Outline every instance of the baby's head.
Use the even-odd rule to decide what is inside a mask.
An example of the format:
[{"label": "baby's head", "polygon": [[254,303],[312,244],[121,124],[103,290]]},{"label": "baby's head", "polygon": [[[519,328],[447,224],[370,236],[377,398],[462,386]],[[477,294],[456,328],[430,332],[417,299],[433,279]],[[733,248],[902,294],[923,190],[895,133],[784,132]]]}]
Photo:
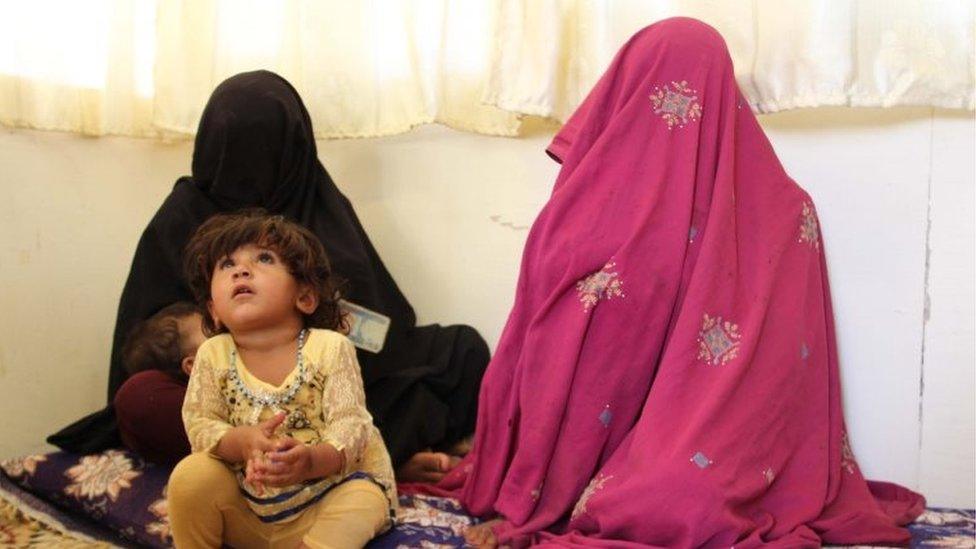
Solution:
[{"label": "baby's head", "polygon": [[128,335],[122,350],[122,359],[124,366],[130,375],[147,370],[160,370],[179,377],[189,376],[197,349],[205,339],[201,324],[203,318],[196,305],[186,302],[178,302],[164,308],[148,319],[136,325]]},{"label": "baby's head", "polygon": [[184,265],[186,277],[198,304],[211,313],[202,321],[205,334],[214,335],[228,331],[232,333],[290,324],[300,327],[339,330],[344,326],[339,306],[339,295],[324,249],[316,236],[305,228],[280,216],[271,216],[260,210],[248,210],[234,214],[217,214],[200,226],[187,245]]}]

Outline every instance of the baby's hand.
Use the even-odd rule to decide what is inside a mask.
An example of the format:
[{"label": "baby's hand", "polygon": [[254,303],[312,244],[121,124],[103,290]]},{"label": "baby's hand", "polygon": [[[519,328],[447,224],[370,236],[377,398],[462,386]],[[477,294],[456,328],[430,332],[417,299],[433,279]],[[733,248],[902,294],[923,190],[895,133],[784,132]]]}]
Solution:
[{"label": "baby's hand", "polygon": [[242,441],[244,454],[247,458],[245,464],[245,481],[252,485],[256,495],[262,495],[264,491],[264,484],[262,480],[261,473],[267,463],[267,453],[277,448],[275,430],[284,420],[286,416],[285,412],[280,412],[271,418],[254,426],[246,426],[238,427]]},{"label": "baby's hand", "polygon": [[244,462],[254,459],[275,449],[276,436],[275,431],[284,420],[286,416],[284,412],[279,412],[274,417],[252,426],[240,426],[232,428],[225,435],[220,444],[227,442],[229,447],[236,448],[236,455],[232,453],[228,455],[221,454],[219,446],[217,453],[229,461]]},{"label": "baby's hand", "polygon": [[280,487],[300,483],[312,477],[313,465],[313,453],[311,447],[292,438],[286,437],[276,441],[274,450],[265,454],[263,460],[255,462],[255,479],[264,485]]},{"label": "baby's hand", "polygon": [[280,412],[270,419],[252,426],[242,425],[229,429],[220,440],[214,452],[223,460],[233,463],[244,463],[275,448],[275,431],[285,418],[285,412]]},{"label": "baby's hand", "polygon": [[245,468],[245,482],[251,485],[254,495],[260,496],[264,494],[264,485],[260,478],[260,473],[257,471],[267,462],[267,458],[260,452],[256,451],[251,458],[246,461]]}]

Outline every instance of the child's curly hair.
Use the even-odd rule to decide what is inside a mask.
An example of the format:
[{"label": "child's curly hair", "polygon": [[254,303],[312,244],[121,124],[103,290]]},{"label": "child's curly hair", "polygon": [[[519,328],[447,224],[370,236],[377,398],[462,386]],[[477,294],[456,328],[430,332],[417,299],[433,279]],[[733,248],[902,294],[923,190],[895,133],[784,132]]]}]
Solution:
[{"label": "child's curly hair", "polygon": [[278,215],[272,216],[260,209],[251,209],[232,214],[218,214],[211,217],[198,228],[186,246],[184,253],[184,272],[197,304],[203,313],[203,327],[205,334],[211,337],[226,331],[226,327],[218,327],[206,309],[211,296],[211,283],[216,263],[248,243],[272,250],[278,255],[297,282],[313,288],[318,295],[319,303],[315,311],[303,317],[305,326],[311,328],[322,328],[340,331],[345,329],[345,321],[339,305],[340,293],[338,280],[333,274],[322,244],[311,231]]}]

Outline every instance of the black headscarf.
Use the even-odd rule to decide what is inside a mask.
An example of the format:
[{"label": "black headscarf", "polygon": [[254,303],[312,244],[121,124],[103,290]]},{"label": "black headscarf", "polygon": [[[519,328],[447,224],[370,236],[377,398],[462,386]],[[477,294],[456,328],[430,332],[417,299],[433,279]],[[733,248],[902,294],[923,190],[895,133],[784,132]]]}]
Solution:
[{"label": "black headscarf", "polygon": [[448,444],[472,433],[478,389],[488,358],[487,344],[470,326],[415,326],[416,315],[373,248],[348,199],[339,191],[318,158],[310,117],[295,89],[283,78],[266,70],[239,74],[224,81],[214,91],[202,115],[193,151],[192,176],[180,178],[141,236],[120,302],[113,342],[107,408],[77,422],[48,438],[49,442],[69,451],[89,453],[120,444],[111,400],[127,376],[119,355],[124,339],[134,325],[169,304],[193,299],[181,271],[183,248],[197,227],[211,215],[253,206],[286,216],[313,231],[322,241],[335,272],[345,281],[344,298],[392,318],[381,353],[359,352],[368,405],[397,465],[421,449]]}]

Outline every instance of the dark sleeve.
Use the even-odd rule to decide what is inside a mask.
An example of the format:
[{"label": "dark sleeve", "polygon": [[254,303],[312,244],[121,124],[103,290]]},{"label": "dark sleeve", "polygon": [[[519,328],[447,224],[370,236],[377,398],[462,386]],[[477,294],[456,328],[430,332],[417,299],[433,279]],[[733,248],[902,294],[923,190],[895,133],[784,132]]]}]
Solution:
[{"label": "dark sleeve", "polygon": [[192,294],[184,279],[182,268],[182,257],[185,246],[194,231],[211,214],[211,208],[200,199],[198,193],[189,181],[179,181],[140,237],[120,300],[117,314],[112,346],[108,393],[110,403],[118,389],[128,376],[122,364],[121,350],[127,336],[135,324],[148,318],[164,307],[178,301],[192,301]]},{"label": "dark sleeve", "polygon": [[182,235],[166,235],[174,231],[162,230],[155,218],[140,238],[120,300],[117,314],[112,346],[108,393],[108,399],[110,403],[118,389],[128,376],[122,363],[121,350],[127,336],[135,324],[148,318],[167,305],[183,300],[192,300],[192,295],[183,280],[181,264],[181,252],[187,237]]}]

